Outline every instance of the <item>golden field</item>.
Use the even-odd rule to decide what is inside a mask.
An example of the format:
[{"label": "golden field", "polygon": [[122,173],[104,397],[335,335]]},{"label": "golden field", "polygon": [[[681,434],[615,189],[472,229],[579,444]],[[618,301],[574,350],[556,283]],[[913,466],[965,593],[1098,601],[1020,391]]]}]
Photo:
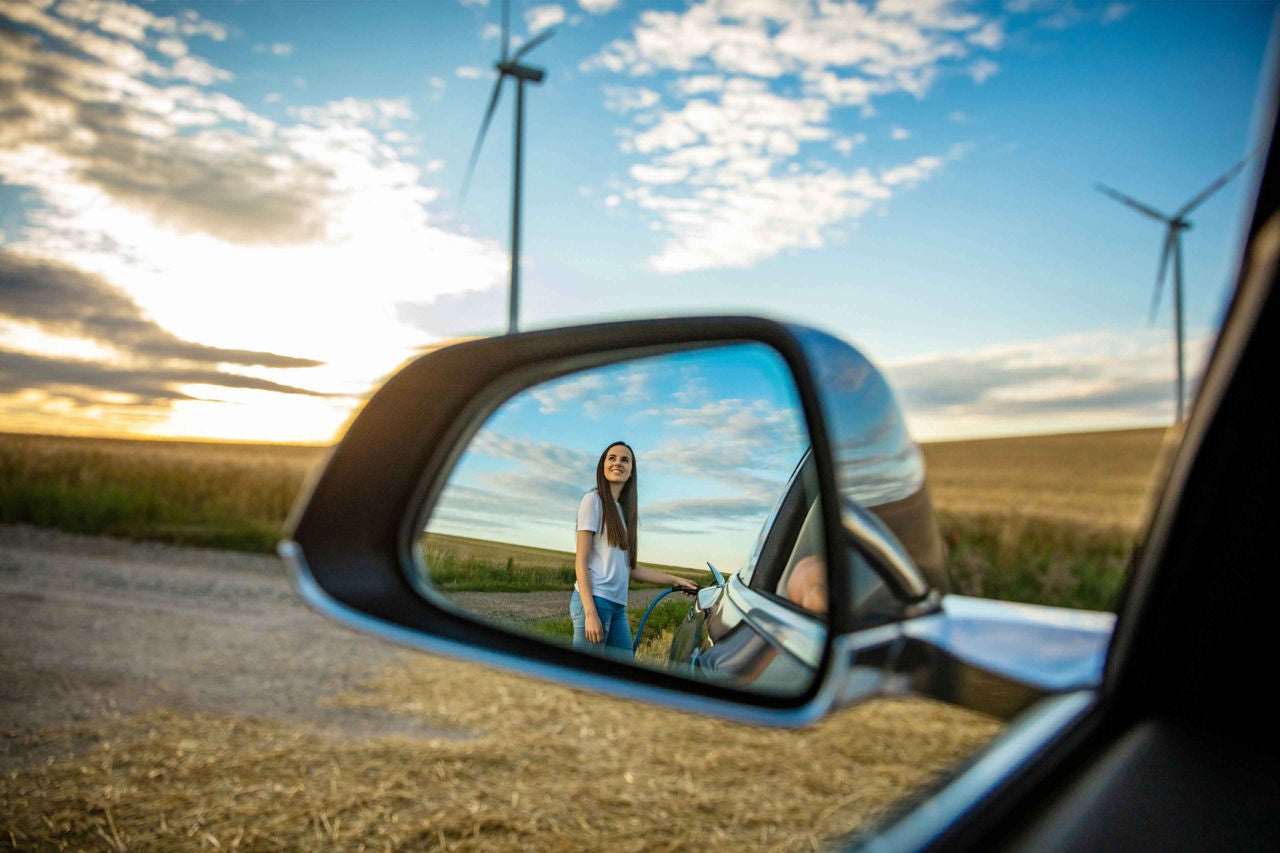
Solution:
[{"label": "golden field", "polygon": [[[128,490],[148,497],[138,505],[168,505],[193,531],[201,519],[236,519],[278,531],[308,474],[325,460],[326,448],[302,446],[230,444],[174,441],[101,439],[0,433],[0,472],[10,495],[0,521],[41,520],[20,518],[19,495],[34,500],[43,493],[100,497],[104,504]],[[1025,515],[1097,527],[1136,530],[1141,522],[1153,484],[1154,469],[1166,429],[1139,430],[930,443],[923,445],[934,502],[940,511],[959,514]],[[129,520],[120,513],[105,525],[117,524],[123,531]],[[51,526],[64,526],[58,518],[49,517]],[[41,507],[27,507],[26,514],[35,515]],[[88,525],[91,512],[81,513]]]},{"label": "golden field", "polygon": [[[1162,428],[1111,432],[934,443],[924,446],[933,496],[949,548],[952,585],[957,591],[990,597],[1100,609],[1111,607],[1122,583],[1125,564],[1146,511],[1165,434]],[[272,551],[293,502],[309,474],[324,461],[326,450],[314,447],[94,439],[0,433],[0,522],[37,524],[71,531],[263,552]],[[564,566],[565,555],[550,553],[530,556],[533,562]]]},{"label": "golden field", "polygon": [[1025,515],[1101,528],[1117,528],[1135,532],[1142,523],[1155,483],[1155,467],[1167,430],[1152,429],[930,443],[923,445],[933,497],[938,509],[955,514]]},{"label": "golden field", "polygon": [[[426,655],[406,655],[405,664],[329,701],[354,709],[377,708],[475,734],[463,739],[350,738],[268,720],[159,710],[36,733],[27,738],[61,757],[0,776],[0,849],[215,850],[343,849],[438,850],[810,850],[868,824],[915,792],[924,790],[1000,732],[999,722],[961,709],[922,700],[877,700],[794,732],[753,728],[600,696]],[[1108,433],[941,443],[925,446],[934,498],[950,550],[951,583],[961,592],[1083,606],[1108,606],[1123,580],[1127,554],[1140,526],[1164,435],[1162,429]],[[319,448],[98,440],[0,434],[0,521],[43,524],[76,531],[259,550],[270,549],[300,486],[325,455]],[[558,566],[566,554],[529,552],[521,558]],[[724,768],[737,768],[726,788]]]}]

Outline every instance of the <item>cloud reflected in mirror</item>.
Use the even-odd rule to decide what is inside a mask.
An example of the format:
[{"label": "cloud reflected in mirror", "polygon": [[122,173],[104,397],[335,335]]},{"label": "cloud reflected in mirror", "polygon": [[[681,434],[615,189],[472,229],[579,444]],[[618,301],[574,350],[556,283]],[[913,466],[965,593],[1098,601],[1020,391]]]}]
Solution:
[{"label": "cloud reflected in mirror", "polygon": [[814,477],[799,475],[810,441],[794,380],[782,357],[764,344],[738,343],[644,357],[563,375],[522,390],[504,401],[472,435],[429,513],[420,542],[417,585],[460,610],[528,635],[694,677],[731,681],[771,692],[800,693],[809,686],[825,640],[825,556],[820,523],[804,524],[818,512]]}]

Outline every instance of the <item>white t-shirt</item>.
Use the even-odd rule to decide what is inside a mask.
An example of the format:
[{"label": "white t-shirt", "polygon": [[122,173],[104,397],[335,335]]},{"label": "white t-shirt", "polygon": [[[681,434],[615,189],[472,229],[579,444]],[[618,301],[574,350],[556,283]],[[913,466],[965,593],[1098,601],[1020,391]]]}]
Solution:
[{"label": "white t-shirt", "polygon": [[627,602],[627,595],[630,577],[630,567],[627,551],[610,545],[603,519],[603,507],[601,499],[594,490],[584,495],[578,508],[577,531],[593,531],[592,544],[588,562],[593,595],[624,606]]}]

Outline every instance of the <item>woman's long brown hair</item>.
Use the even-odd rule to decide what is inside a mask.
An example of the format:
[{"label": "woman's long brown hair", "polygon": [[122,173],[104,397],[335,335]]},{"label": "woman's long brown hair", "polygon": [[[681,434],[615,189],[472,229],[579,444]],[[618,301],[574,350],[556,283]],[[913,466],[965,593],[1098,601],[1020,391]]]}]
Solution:
[{"label": "woman's long brown hair", "polygon": [[[602,516],[608,543],[614,547],[625,549],[628,553],[628,561],[631,569],[636,568],[638,529],[637,491],[637,464],[634,450],[624,442],[619,441],[609,444],[599,457],[596,470],[596,488],[602,504]],[[621,490],[616,502],[604,471],[605,459],[611,449],[618,446],[625,447],[631,456],[631,475]]]}]

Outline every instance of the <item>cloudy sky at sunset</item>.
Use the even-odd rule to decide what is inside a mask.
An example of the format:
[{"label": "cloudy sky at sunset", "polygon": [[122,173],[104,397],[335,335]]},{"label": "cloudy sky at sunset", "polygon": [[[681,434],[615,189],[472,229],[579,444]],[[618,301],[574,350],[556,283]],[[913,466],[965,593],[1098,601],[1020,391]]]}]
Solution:
[{"label": "cloudy sky at sunset", "polygon": [[[1258,82],[1275,7],[1268,3],[835,0],[572,0],[512,2],[514,45],[550,27],[555,33],[525,59],[548,70],[545,84],[527,90],[523,328],[707,312],[759,314],[816,326],[861,346],[892,380],[920,439],[1167,424],[1173,411],[1170,301],[1166,292],[1154,323],[1148,317],[1163,227],[1095,190],[1100,181],[1166,213],[1176,210],[1258,145]],[[503,94],[465,202],[459,194],[500,51],[498,1],[126,3],[121,0],[0,0],[0,431],[326,442],[376,384],[419,349],[452,337],[500,333],[505,328],[512,91]],[[1201,366],[1225,307],[1255,175],[1249,167],[1197,209],[1184,239],[1189,368]]]}]

